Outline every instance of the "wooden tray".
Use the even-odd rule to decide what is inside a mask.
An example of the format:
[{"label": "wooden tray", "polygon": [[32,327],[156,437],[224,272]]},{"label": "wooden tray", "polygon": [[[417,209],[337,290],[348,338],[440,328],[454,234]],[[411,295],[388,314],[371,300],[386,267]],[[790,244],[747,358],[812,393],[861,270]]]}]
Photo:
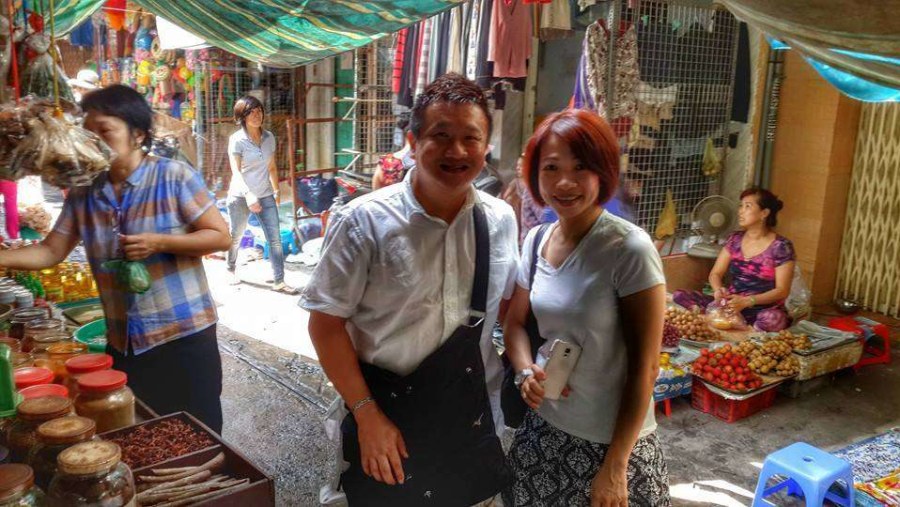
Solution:
[{"label": "wooden tray", "polygon": [[218,496],[190,505],[236,507],[251,506],[275,506],[275,492],[273,479],[260,470],[241,453],[220,438],[221,437],[187,412],[179,412],[148,420],[133,426],[100,434],[100,439],[107,439],[123,435],[141,426],[150,425],[169,419],[178,419],[190,425],[195,429],[205,433],[215,442],[212,446],[184,455],[172,458],[132,470],[134,476],[149,475],[152,468],[169,468],[200,465],[210,460],[220,452],[225,452],[225,465],[221,472],[238,479],[250,478],[249,483],[222,496]]}]

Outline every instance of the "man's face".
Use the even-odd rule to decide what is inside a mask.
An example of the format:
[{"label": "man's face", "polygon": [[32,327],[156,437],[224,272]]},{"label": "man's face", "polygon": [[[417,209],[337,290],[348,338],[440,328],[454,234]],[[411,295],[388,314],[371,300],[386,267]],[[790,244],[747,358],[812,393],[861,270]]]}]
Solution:
[{"label": "man's face", "polygon": [[454,104],[442,102],[433,104],[427,107],[424,114],[424,120],[417,138],[410,134],[409,139],[419,174],[425,184],[439,186],[450,192],[456,192],[470,185],[484,167],[489,138],[488,119],[482,109],[473,104]]}]

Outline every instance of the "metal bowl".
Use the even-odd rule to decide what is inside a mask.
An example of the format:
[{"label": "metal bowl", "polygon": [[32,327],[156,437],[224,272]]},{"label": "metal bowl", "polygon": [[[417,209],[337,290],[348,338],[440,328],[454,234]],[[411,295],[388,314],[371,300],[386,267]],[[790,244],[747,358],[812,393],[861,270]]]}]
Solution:
[{"label": "metal bowl", "polygon": [[835,308],[841,313],[847,315],[854,314],[860,310],[860,305],[855,301],[843,298],[839,298],[834,301]]}]

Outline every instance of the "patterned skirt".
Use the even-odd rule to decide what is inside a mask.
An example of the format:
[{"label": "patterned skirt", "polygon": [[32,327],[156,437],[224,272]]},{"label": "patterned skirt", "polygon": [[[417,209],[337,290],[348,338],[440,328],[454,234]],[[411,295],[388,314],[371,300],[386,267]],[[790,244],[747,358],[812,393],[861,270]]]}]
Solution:
[{"label": "patterned skirt", "polygon": [[[588,441],[571,435],[549,424],[533,411],[529,411],[521,427],[517,431],[507,459],[515,475],[515,483],[503,495],[504,505],[508,507],[534,506],[538,507],[577,506],[589,506],[592,481],[603,462],[609,446]],[[629,506],[668,507],[670,503],[667,465],[658,439],[655,433],[638,440],[629,459],[627,471]]]}]

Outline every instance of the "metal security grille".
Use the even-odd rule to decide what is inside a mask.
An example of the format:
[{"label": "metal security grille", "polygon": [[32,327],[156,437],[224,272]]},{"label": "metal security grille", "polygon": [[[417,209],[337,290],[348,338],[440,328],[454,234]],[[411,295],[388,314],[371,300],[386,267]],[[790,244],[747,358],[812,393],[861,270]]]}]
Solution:
[{"label": "metal security grille", "polygon": [[256,69],[254,64],[238,60],[232,66],[218,66],[204,61],[201,66],[207,85],[197,89],[198,112],[196,129],[199,136],[198,147],[199,156],[198,164],[202,169],[208,187],[215,192],[227,190],[231,173],[227,152],[229,136],[239,127],[233,122],[233,110],[235,102],[241,97],[251,92],[263,101],[266,111],[264,128],[274,133],[276,140],[276,162],[281,180],[288,177],[288,149],[286,121],[295,115],[294,87],[296,74],[290,69]]},{"label": "metal security grille", "polygon": [[354,120],[354,150],[362,154],[357,161],[353,169],[356,173],[367,174],[373,173],[380,157],[393,150],[395,120],[392,111],[391,76],[393,61],[393,38],[386,37],[355,51],[355,70],[356,76],[352,101],[354,105],[352,113]]},{"label": "metal security grille", "polygon": [[[609,30],[609,43],[615,64],[608,66],[606,111],[617,113],[628,110],[631,121],[612,118],[612,123],[627,146],[628,164],[623,169],[626,183],[633,198],[634,220],[642,227],[653,233],[666,202],[667,191],[671,190],[677,210],[679,233],[690,230],[690,214],[696,204],[705,197],[719,192],[719,175],[725,165],[740,23],[727,11],[698,2],[622,0],[613,4],[607,24],[620,30]],[[629,38],[637,43],[637,69],[639,76],[630,96],[620,90],[623,69],[635,64],[623,60],[628,52],[625,48]],[[627,100],[634,100],[633,105],[622,104]]]},{"label": "metal security grille", "polygon": [[900,317],[900,168],[900,104],[864,104],[861,117],[841,252],[836,296],[857,300],[866,308],[895,317]]}]

